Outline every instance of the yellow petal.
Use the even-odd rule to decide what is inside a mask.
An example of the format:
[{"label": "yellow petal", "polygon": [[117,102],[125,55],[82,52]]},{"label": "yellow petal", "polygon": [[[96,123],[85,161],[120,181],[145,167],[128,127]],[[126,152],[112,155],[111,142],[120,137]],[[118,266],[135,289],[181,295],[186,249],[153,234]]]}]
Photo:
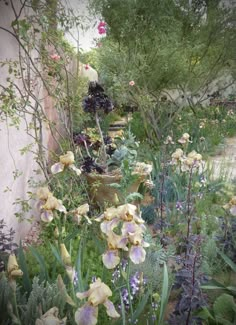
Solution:
[{"label": "yellow petal", "polygon": [[90,292],[88,299],[88,303],[89,301],[93,306],[97,306],[104,303],[108,297],[112,295],[112,293],[109,287],[98,278],[94,283],[90,284],[90,288],[89,292]]},{"label": "yellow petal", "polygon": [[86,203],[80,206],[76,209],[74,211],[75,214],[82,215],[82,216],[86,215],[89,211],[89,205],[90,204]]},{"label": "yellow petal", "polygon": [[68,166],[73,164],[75,160],[73,152],[69,151],[66,151],[68,152],[64,155],[60,156],[60,161],[63,165]]},{"label": "yellow petal", "polygon": [[52,196],[48,197],[48,198],[44,206],[42,206],[43,209],[48,210],[52,210],[57,209],[57,208],[59,204],[57,198],[53,197],[55,196]]},{"label": "yellow petal", "polygon": [[51,193],[47,187],[41,187],[43,188],[39,188],[36,194],[40,201],[41,200],[47,200],[47,199],[51,194]]},{"label": "yellow petal", "polygon": [[11,277],[20,277],[24,274],[23,273],[20,269],[16,270],[13,270],[10,274]]}]

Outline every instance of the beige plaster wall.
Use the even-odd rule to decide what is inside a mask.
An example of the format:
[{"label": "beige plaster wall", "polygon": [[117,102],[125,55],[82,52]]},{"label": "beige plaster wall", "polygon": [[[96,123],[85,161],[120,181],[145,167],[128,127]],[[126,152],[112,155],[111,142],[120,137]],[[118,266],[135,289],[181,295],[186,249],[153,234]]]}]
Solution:
[{"label": "beige plaster wall", "polygon": [[[8,226],[16,229],[16,241],[25,236],[32,225],[28,221],[18,222],[15,213],[22,211],[19,205],[14,204],[17,199],[24,200],[28,200],[27,192],[35,191],[30,185],[29,180],[32,179],[36,182],[44,181],[44,176],[40,171],[34,156],[31,152],[21,155],[20,150],[27,145],[32,144],[33,140],[26,132],[26,127],[31,121],[31,116],[27,114],[21,119],[18,130],[15,126],[10,126],[11,122],[9,118],[8,121],[0,119],[0,207],[0,219],[4,218]],[[18,60],[18,51],[19,49],[17,41],[8,33],[0,29],[0,61],[9,60]],[[9,5],[7,6],[0,0],[0,26],[5,28],[11,30],[11,23],[14,19],[13,13]],[[6,78],[9,76],[7,67],[0,67],[0,85],[7,86]],[[34,207],[34,201],[28,201],[32,206],[32,210],[24,214],[24,219],[37,218],[39,213]],[[38,82],[34,92],[37,97],[42,96],[42,85]],[[20,89],[23,89],[21,80],[15,80]],[[17,8],[18,1],[14,1],[15,7]],[[19,177],[14,177],[15,173],[19,173]],[[31,149],[38,150],[35,145]],[[46,133],[44,131],[45,139],[47,143]],[[5,92],[1,87],[0,92]],[[1,100],[0,102],[0,112],[1,110]]]},{"label": "beige plaster wall", "polygon": [[[21,120],[18,128],[10,126],[11,120],[0,120],[0,202],[1,206],[0,213],[0,219],[4,218],[8,226],[14,228],[16,232],[16,241],[25,237],[31,227],[31,223],[26,220],[29,219],[35,220],[39,218],[39,212],[35,207],[36,202],[32,200],[28,202],[31,208],[29,211],[23,214],[24,221],[19,222],[15,214],[21,212],[21,206],[16,204],[16,200],[29,200],[28,192],[36,192],[36,184],[45,183],[45,178],[36,161],[36,157],[32,152],[28,152],[22,155],[20,150],[28,145],[32,145],[31,151],[37,152],[38,148],[31,136],[32,133],[27,134],[26,129],[28,125],[32,122],[32,116],[25,113]],[[55,122],[60,134],[66,134],[64,125],[61,122],[62,118],[66,119],[66,113],[60,115],[55,107],[53,99],[48,94],[42,83],[36,76],[33,75],[31,80],[34,85],[33,92],[38,101],[42,106],[47,119]],[[19,45],[16,39],[11,35],[5,31],[0,29],[0,61],[10,60],[14,60],[18,61]],[[47,123],[42,123],[43,127],[42,132],[42,141],[45,148],[47,157],[50,150],[57,151],[57,141],[55,141],[55,136],[58,141],[58,134],[52,135]],[[11,31],[11,23],[14,19],[14,15],[10,5],[6,6],[3,1],[0,1],[0,26]],[[98,76],[96,71],[90,67],[87,69],[84,64],[79,63],[79,74],[91,81],[98,80]],[[7,67],[0,67],[0,85],[7,87],[7,79],[9,76]],[[22,80],[14,80],[19,88],[24,91]],[[19,12],[20,1],[14,1],[15,11]],[[32,58],[37,65],[37,52],[33,52]],[[23,10],[20,19],[31,12]],[[71,73],[75,73],[76,69],[71,66]],[[0,93],[5,91],[0,86]],[[0,113],[1,111],[1,99],[0,101]],[[34,105],[32,98],[30,102]],[[27,111],[31,112],[28,106]],[[54,51],[49,49],[49,53]],[[37,69],[41,69],[40,64]],[[14,177],[17,173],[18,177]]]}]

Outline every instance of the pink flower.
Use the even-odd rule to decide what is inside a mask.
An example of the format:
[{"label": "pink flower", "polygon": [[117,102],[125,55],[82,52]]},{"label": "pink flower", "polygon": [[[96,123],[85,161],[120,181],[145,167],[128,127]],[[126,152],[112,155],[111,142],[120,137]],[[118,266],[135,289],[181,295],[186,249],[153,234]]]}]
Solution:
[{"label": "pink flower", "polygon": [[101,20],[98,26],[98,28],[103,27],[107,26],[106,25],[106,22],[102,21]]},{"label": "pink flower", "polygon": [[130,87],[131,86],[134,86],[135,84],[135,82],[133,80],[129,82]]},{"label": "pink flower", "polygon": [[55,54],[50,55],[51,59],[55,61],[56,61],[60,60],[61,56],[60,58],[60,55],[59,55],[55,53]]},{"label": "pink flower", "polygon": [[106,29],[103,27],[98,27],[98,32],[100,35],[105,34],[106,34]]},{"label": "pink flower", "polygon": [[88,70],[90,68],[89,64],[85,64],[85,70]]}]

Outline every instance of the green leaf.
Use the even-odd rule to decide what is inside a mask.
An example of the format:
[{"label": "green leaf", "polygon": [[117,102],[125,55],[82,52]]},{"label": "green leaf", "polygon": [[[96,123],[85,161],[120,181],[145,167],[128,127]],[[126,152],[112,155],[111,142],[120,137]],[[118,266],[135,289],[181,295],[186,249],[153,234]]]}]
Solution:
[{"label": "green leaf", "polygon": [[131,324],[133,320],[134,323],[135,321],[135,320],[139,318],[139,317],[146,305],[148,301],[150,294],[148,291],[142,298],[135,311],[132,318]]},{"label": "green leaf", "polygon": [[217,298],[213,305],[214,315],[215,313],[216,318],[222,319],[231,322],[233,322],[236,315],[236,305],[232,296],[228,294],[224,293],[226,294],[223,294]]},{"label": "green leaf", "polygon": [[66,236],[64,240],[64,243],[66,243],[72,239],[76,238],[78,236],[79,232],[79,228],[77,227],[73,230],[75,231],[73,231]]},{"label": "green leaf", "polygon": [[126,202],[131,202],[139,199],[143,199],[143,195],[141,195],[141,194],[137,192],[132,192],[134,193],[130,193],[126,198]]},{"label": "green leaf", "polygon": [[120,189],[121,187],[121,185],[117,183],[112,183],[108,185],[111,186],[109,187]]},{"label": "green leaf", "polygon": [[17,26],[16,25],[18,24],[18,20],[14,20],[13,22],[12,20],[11,27]]},{"label": "green leaf", "polygon": [[211,320],[215,320],[213,316],[208,309],[209,308],[203,307],[201,311],[198,313],[197,312],[197,316],[204,320],[208,320],[210,318]]},{"label": "green leaf", "polygon": [[21,241],[20,240],[20,244],[18,252],[19,262],[20,269],[22,270],[23,274],[22,278],[23,282],[24,291],[28,293],[28,294],[30,293],[32,288],[28,270],[26,261]]},{"label": "green leaf", "polygon": [[41,282],[46,281],[50,280],[49,279],[47,268],[44,258],[38,252],[33,246],[29,246],[29,248],[32,254],[36,259],[38,262],[40,267],[40,271],[39,278]]},{"label": "green leaf", "polygon": [[59,263],[60,265],[64,265],[63,264],[60,254],[58,250],[55,246],[50,243],[50,247],[52,251],[53,254]]},{"label": "green leaf", "polygon": [[83,240],[81,239],[79,244],[79,248],[77,257],[76,262],[76,267],[78,278],[78,283],[79,291],[82,292],[84,291],[84,284],[82,276],[82,263],[83,255],[82,257],[83,245]]},{"label": "green leaf", "polygon": [[164,315],[165,311],[168,301],[169,295],[169,291],[168,287],[169,285],[168,272],[166,263],[164,261],[163,279],[162,291],[161,298],[160,312],[159,317],[158,325],[159,325],[163,324]]},{"label": "green leaf", "polygon": [[228,286],[225,288],[235,294],[236,292],[236,287],[234,286]]},{"label": "green leaf", "polygon": [[207,283],[209,284],[203,285],[200,287],[203,289],[210,290],[214,290],[218,289],[225,290],[226,288],[226,287],[217,281],[215,280],[211,280],[211,281]]},{"label": "green leaf", "polygon": [[236,265],[229,257],[219,250],[217,251],[222,258],[232,270],[236,273]]},{"label": "green leaf", "polygon": [[126,325],[126,320],[125,309],[123,300],[121,291],[120,290],[120,295],[121,307],[122,321],[122,325]]}]

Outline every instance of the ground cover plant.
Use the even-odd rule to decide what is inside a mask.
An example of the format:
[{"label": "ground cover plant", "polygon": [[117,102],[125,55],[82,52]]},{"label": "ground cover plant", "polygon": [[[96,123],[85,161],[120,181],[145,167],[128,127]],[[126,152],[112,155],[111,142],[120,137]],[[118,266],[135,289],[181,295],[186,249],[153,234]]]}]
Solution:
[{"label": "ground cover plant", "polygon": [[[189,8],[189,2],[157,1],[149,7],[141,1],[110,1],[93,1],[97,12],[103,16],[97,27],[99,34],[104,36],[98,51],[82,55],[86,67],[93,63],[100,71],[102,84],[78,79],[68,80],[66,64],[75,54],[56,27],[51,33],[49,27],[55,26],[54,12],[59,12],[60,25],[65,28],[73,22],[79,23],[77,19],[64,11],[57,1],[46,4],[38,0],[32,4],[36,18],[48,8],[53,11],[47,13],[48,20],[42,22],[42,45],[38,46],[47,76],[43,79],[49,88],[56,86],[54,98],[59,111],[65,109],[70,112],[65,125],[66,132],[62,138],[57,138],[58,150],[51,153],[50,160],[46,160],[46,149],[39,140],[38,128],[35,136],[39,147],[37,158],[45,174],[45,182],[33,185],[37,193],[30,193],[40,217],[40,230],[36,244],[23,241],[16,245],[13,239],[13,231],[0,222],[0,324],[50,325],[143,324],[151,325],[178,324],[234,324],[236,320],[235,284],[236,260],[236,184],[220,175],[215,180],[208,160],[226,137],[235,135],[236,113],[234,109],[215,106],[201,107],[201,96],[198,103],[192,102],[199,87],[207,91],[209,82],[232,62],[231,51],[226,53],[223,46],[232,40],[231,11],[219,7],[217,2],[193,2]],[[124,116],[128,107],[136,110],[126,128],[114,137],[108,136],[106,123],[112,109]],[[13,26],[23,45],[28,46],[29,36],[36,32],[33,18],[28,24],[16,17]],[[4,97],[4,118],[10,118],[17,125],[21,107],[14,96],[15,83],[11,82],[7,89],[13,96],[13,103],[17,109],[15,116],[9,108],[9,98]],[[164,96],[166,87],[179,87],[184,97],[190,92],[187,105],[179,105]],[[115,177],[104,186],[108,200],[103,193],[101,202],[95,194],[101,192],[101,177],[110,170],[111,174],[118,170],[120,177]],[[55,53],[49,57],[47,43],[54,44]],[[35,110],[39,122],[46,118],[41,110]],[[92,186],[88,178],[91,173],[97,176],[96,183]],[[205,12],[208,16],[203,29],[199,24]],[[156,58],[156,48],[149,46],[157,40],[159,45]],[[31,207],[27,205],[21,216]],[[166,18],[166,9],[171,16]],[[51,122],[52,129],[57,126]]]}]

